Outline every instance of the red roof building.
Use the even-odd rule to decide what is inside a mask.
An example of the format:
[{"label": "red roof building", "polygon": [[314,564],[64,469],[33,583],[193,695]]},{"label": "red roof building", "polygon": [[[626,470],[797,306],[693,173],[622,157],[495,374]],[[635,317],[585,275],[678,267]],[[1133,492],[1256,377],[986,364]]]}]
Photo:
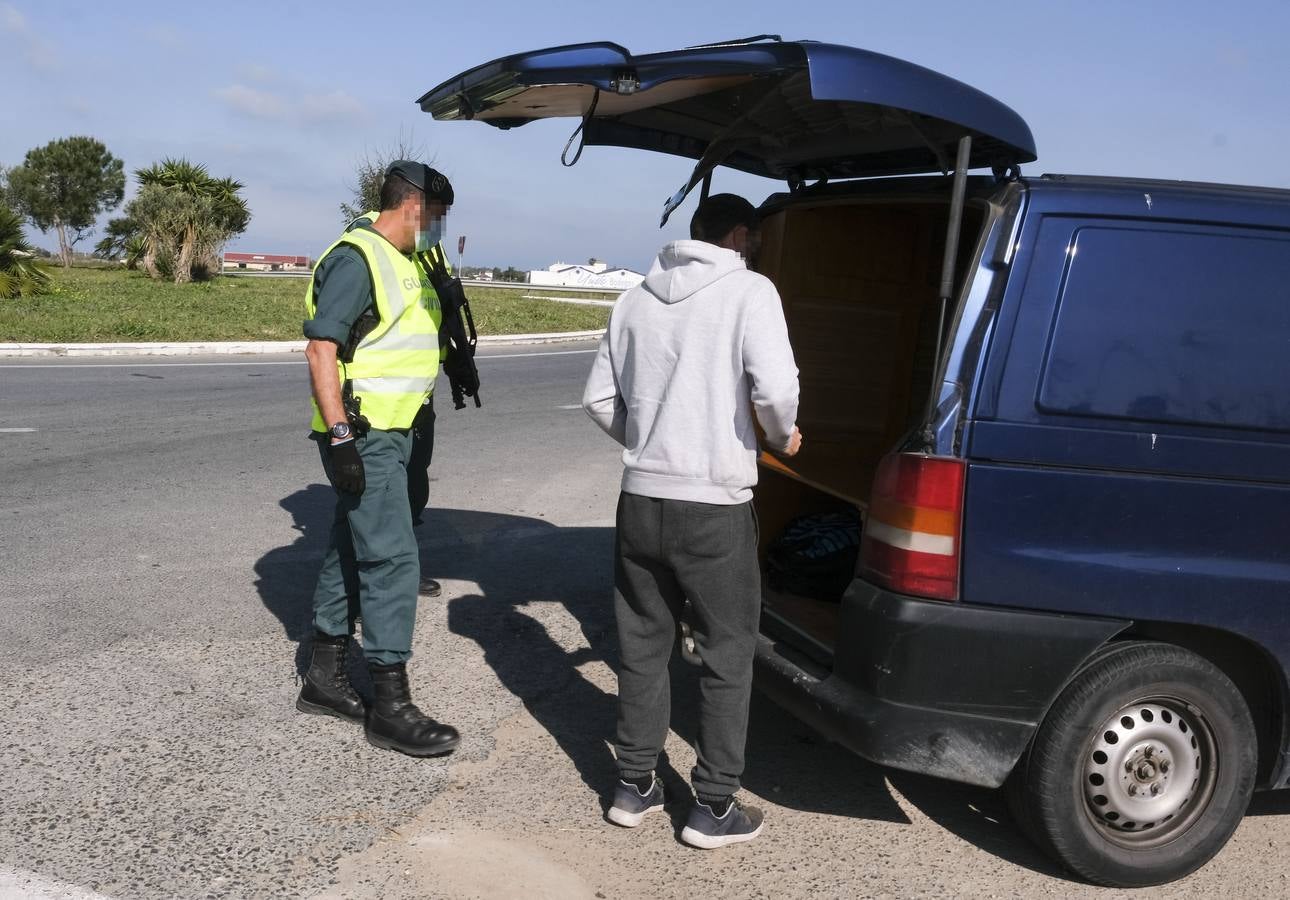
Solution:
[{"label": "red roof building", "polygon": [[226,252],[224,258],[224,268],[245,268],[267,270],[310,268],[310,259],[305,256]]}]

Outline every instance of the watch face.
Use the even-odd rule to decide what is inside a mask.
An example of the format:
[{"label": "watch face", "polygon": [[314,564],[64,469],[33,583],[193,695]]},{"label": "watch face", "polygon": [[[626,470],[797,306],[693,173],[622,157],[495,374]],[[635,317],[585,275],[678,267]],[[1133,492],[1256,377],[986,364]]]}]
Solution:
[{"label": "watch face", "polygon": [[344,438],[349,436],[351,431],[349,425],[344,423],[339,423],[331,426],[330,431],[331,435],[337,438]]}]

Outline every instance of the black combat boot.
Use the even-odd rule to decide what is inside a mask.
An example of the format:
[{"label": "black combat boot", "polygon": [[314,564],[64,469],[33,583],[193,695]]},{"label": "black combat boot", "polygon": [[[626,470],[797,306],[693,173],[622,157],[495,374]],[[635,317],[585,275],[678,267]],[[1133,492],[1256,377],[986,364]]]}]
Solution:
[{"label": "black combat boot", "polygon": [[366,736],[369,742],[378,747],[395,750],[417,757],[444,755],[454,751],[460,740],[459,734],[453,727],[439,723],[423,714],[411,700],[406,664],[380,665],[369,663],[375,701],[366,713]]},{"label": "black combat boot", "polygon": [[364,722],[365,708],[361,699],[349,683],[347,665],[348,636],[331,636],[315,631],[311,660],[296,706],[299,711],[312,714],[330,715],[358,723]]}]

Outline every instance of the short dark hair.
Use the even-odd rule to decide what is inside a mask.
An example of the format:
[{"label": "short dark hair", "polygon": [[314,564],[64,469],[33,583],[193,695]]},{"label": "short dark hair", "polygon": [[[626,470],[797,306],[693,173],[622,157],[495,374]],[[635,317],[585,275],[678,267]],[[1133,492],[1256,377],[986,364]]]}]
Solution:
[{"label": "short dark hair", "polygon": [[402,176],[395,174],[387,174],[382,184],[380,192],[380,211],[387,211],[397,208],[403,204],[408,196],[422,194],[420,189]]},{"label": "short dark hair", "polygon": [[690,233],[692,239],[715,243],[721,241],[740,224],[754,230],[758,224],[758,213],[749,201],[737,195],[725,193],[712,195],[701,201],[691,220]]}]

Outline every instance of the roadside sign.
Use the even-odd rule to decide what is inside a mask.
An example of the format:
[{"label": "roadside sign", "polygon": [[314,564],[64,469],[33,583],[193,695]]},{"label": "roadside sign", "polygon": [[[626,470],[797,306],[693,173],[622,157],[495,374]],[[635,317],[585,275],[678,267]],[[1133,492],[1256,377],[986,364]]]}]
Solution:
[{"label": "roadside sign", "polygon": [[466,236],[462,235],[463,236],[459,236],[458,243],[458,252],[459,256],[464,254],[464,250],[466,243]]}]

